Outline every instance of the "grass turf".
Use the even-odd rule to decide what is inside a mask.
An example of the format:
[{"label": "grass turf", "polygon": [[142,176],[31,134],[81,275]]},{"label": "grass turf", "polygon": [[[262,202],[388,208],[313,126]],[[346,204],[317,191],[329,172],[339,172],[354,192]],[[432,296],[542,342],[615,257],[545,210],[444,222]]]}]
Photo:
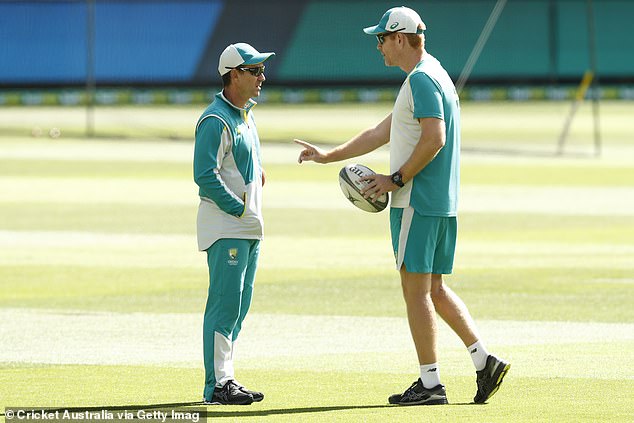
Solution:
[{"label": "grass turf", "polygon": [[[556,145],[572,103],[561,102],[462,102],[463,147],[468,148],[502,149],[509,151],[528,149],[551,153],[556,151]],[[381,120],[392,111],[392,103],[359,104],[353,103],[329,104],[301,104],[287,105],[262,103],[255,108],[259,131],[265,141],[288,142],[294,138],[326,143],[339,143]],[[205,105],[169,106],[140,106],[99,106],[94,111],[96,137],[119,139],[192,139],[195,122],[204,109]],[[84,136],[87,112],[81,107],[31,107],[27,114],[22,107],[4,107],[0,119],[0,134],[9,137],[29,137],[34,128],[40,128],[46,134],[51,127],[61,128],[62,138]],[[631,138],[632,126],[630,117],[634,108],[634,102],[622,101],[602,101],[601,106],[601,132],[607,147],[614,144],[628,145]],[[581,105],[570,129],[568,146],[574,150],[592,151],[593,135],[592,103],[588,102]],[[287,118],[292,112],[292,119]]]},{"label": "grass turf", "polygon": [[[257,384],[266,393],[265,401],[246,407],[204,407],[209,422],[218,419],[230,421],[333,421],[338,422],[361,421],[383,422],[388,421],[437,421],[441,422],[472,421],[506,422],[511,421],[594,421],[599,409],[601,421],[626,421],[631,416],[628,412],[633,384],[623,380],[597,380],[589,384],[582,379],[510,377],[503,383],[503,391],[486,406],[470,404],[474,391],[474,377],[445,377],[445,383],[452,388],[448,393],[450,406],[422,407],[394,407],[386,404],[387,395],[404,390],[409,381],[401,376],[382,373],[340,373],[301,371],[286,372],[282,371],[250,370],[244,375],[238,374],[242,382],[249,385]],[[201,376],[201,370],[163,367],[124,366],[41,366],[16,365],[2,367],[0,383],[14,387],[3,399],[7,405],[26,407],[75,407],[79,404],[85,407],[115,407],[134,411],[174,407],[199,408],[200,393],[196,388]],[[610,407],[605,406],[605,397],[595,395],[597,391],[610,393]],[[28,399],[19,394],[26,390],[32,394]],[[56,387],[54,398],[50,394],[51,385]]]},{"label": "grass turf", "polygon": [[[202,310],[207,289],[205,269],[135,268],[117,268],[94,266],[7,266],[0,267],[0,305],[6,307],[50,308],[95,311],[190,313]],[[481,319],[557,321],[632,322],[634,318],[630,300],[632,293],[630,269],[608,272],[600,270],[543,268],[539,269],[517,269],[513,272],[477,268],[458,271],[446,280],[467,303],[473,315]],[[297,269],[290,266],[284,269],[260,269],[252,312],[258,313],[402,317],[404,312],[398,278],[390,269],[315,270]]]},{"label": "grass turf", "polygon": [[[352,352],[301,358],[270,357],[257,363],[237,361],[239,380],[266,392],[266,401],[249,407],[208,407],[207,417],[246,421],[410,421],[424,419],[443,421],[622,421],[629,418],[634,387],[631,338],[594,337],[592,341],[548,343],[548,337],[556,337],[557,322],[587,324],[590,331],[598,324],[627,325],[634,322],[631,305],[634,226],[630,212],[634,173],[628,164],[627,105],[608,104],[610,140],[605,158],[597,160],[531,156],[464,155],[462,170],[463,189],[468,195],[483,186],[502,192],[548,193],[547,200],[557,202],[559,193],[598,194],[623,204],[621,211],[595,209],[583,214],[573,202],[564,210],[551,210],[547,202],[535,212],[518,206],[510,211],[498,211],[481,197],[478,208],[465,210],[460,217],[460,236],[455,273],[447,279],[478,320],[504,324],[540,322],[555,327],[538,346],[522,342],[523,333],[508,333],[517,342],[490,347],[512,360],[513,367],[499,394],[485,407],[466,405],[473,397],[474,383],[467,357],[461,348],[440,351],[443,381],[448,387],[451,407],[399,408],[386,407],[386,395],[403,390],[414,378],[415,358],[381,353]],[[10,136],[0,140],[0,308],[53,309],[66,313],[98,311],[113,313],[202,313],[207,286],[204,256],[195,251],[196,190],[191,181],[191,145],[183,142],[48,140]],[[297,147],[265,149],[267,176],[266,231],[251,318],[270,313],[291,316],[353,316],[405,318],[397,275],[393,269],[385,214],[367,215],[345,205],[336,186],[337,166],[294,165]],[[203,367],[69,365],[4,361],[0,365],[1,406],[81,406],[144,407],[160,404],[187,404],[199,400]],[[535,104],[501,107],[465,103],[465,145],[514,147],[535,137],[540,148],[550,149],[564,104]],[[330,143],[347,137],[385,113],[385,105],[372,106],[351,126],[346,114],[359,107],[309,108],[293,107],[299,117],[291,128],[273,124],[289,110],[265,105],[257,107],[261,130],[269,140],[298,136]],[[25,126],[48,114],[49,121],[80,111],[38,108],[23,117],[6,119],[15,111],[4,110],[0,118]],[[184,107],[171,112],[159,110],[167,132],[174,120],[197,115]],[[139,122],[147,126],[157,116],[140,108]],[[401,371],[381,372],[382,364],[398,361]],[[545,128],[531,133],[527,125],[539,117]],[[375,158],[368,163],[383,172],[385,163]],[[313,124],[320,118],[332,123],[326,129]],[[373,371],[355,371],[355,363],[361,363]],[[114,117],[109,124],[115,130],[123,117]],[[516,121],[516,128],[491,121]],[[520,138],[516,129],[526,127]]]}]

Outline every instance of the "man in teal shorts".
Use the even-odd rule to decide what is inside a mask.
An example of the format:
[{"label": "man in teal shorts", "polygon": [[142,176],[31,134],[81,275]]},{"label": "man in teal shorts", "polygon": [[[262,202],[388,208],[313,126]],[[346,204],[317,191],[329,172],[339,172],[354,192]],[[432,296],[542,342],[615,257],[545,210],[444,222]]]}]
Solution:
[{"label": "man in teal shorts", "polygon": [[246,405],[263,399],[263,393],[249,390],[236,381],[233,368],[234,346],[251,303],[260,245],[263,236],[262,191],[265,179],[260,156],[260,143],[252,112],[255,102],[251,97],[257,97],[265,80],[263,63],[275,53],[261,53],[247,43],[230,44],[221,54],[218,68],[223,84],[223,89],[200,117],[196,126],[193,168],[195,181],[199,188],[200,201],[197,222],[198,248],[206,252],[209,270],[209,289],[203,324],[203,347],[205,370],[204,402],[211,404]]},{"label": "man in teal shorts", "polygon": [[457,202],[459,182],[460,136],[460,108],[458,96],[450,77],[438,61],[425,50],[424,24],[417,12],[405,7],[396,7],[387,11],[377,25],[365,28],[363,32],[377,36],[377,48],[382,55],[386,66],[397,66],[407,74],[391,113],[375,126],[367,129],[347,142],[327,151],[301,140],[294,140],[304,147],[298,162],[309,161],[325,163],[343,160],[365,154],[385,144],[390,143],[390,175],[375,175],[366,177],[368,184],[363,192],[365,196],[375,198],[392,191],[390,215],[391,234],[397,269],[400,273],[402,289],[407,308],[408,321],[418,357],[420,376],[404,393],[390,396],[389,403],[403,405],[431,405],[448,403],[445,388],[440,382],[436,345],[437,332],[436,313],[440,315],[462,340],[471,356],[476,372],[477,391],[473,402],[484,403],[496,392],[510,367],[509,363],[488,353],[477,332],[477,328],[464,303],[443,281],[443,275],[452,273],[457,233]]}]

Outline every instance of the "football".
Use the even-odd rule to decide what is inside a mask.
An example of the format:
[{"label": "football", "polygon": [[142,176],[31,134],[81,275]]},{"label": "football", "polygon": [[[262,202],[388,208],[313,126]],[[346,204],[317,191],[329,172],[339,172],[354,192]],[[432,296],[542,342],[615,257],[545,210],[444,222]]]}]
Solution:
[{"label": "football", "polygon": [[361,190],[368,184],[359,180],[363,177],[376,174],[376,173],[364,165],[356,164],[348,164],[341,169],[339,173],[339,182],[342,192],[351,203],[362,210],[369,212],[379,212],[385,209],[388,205],[389,197],[387,193],[381,195],[378,199],[374,200],[364,198],[361,194]]}]

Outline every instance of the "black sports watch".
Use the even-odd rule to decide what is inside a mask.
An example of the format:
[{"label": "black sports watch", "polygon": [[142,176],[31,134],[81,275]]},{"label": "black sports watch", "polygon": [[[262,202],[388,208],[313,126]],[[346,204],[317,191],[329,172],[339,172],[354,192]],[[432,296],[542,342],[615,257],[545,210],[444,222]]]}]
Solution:
[{"label": "black sports watch", "polygon": [[400,171],[395,171],[391,176],[391,181],[396,185],[399,187],[403,187],[404,185],[402,178],[402,175]]}]

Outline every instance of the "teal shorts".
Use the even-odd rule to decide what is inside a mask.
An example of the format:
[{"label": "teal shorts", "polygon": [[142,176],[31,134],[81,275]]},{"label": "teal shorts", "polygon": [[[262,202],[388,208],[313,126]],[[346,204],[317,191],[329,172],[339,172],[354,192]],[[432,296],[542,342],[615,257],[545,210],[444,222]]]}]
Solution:
[{"label": "teal shorts", "polygon": [[457,217],[446,217],[424,216],[416,212],[412,207],[406,208],[390,208],[390,220],[392,243],[398,271],[404,263],[408,272],[415,273],[452,274],[457,234]]}]

